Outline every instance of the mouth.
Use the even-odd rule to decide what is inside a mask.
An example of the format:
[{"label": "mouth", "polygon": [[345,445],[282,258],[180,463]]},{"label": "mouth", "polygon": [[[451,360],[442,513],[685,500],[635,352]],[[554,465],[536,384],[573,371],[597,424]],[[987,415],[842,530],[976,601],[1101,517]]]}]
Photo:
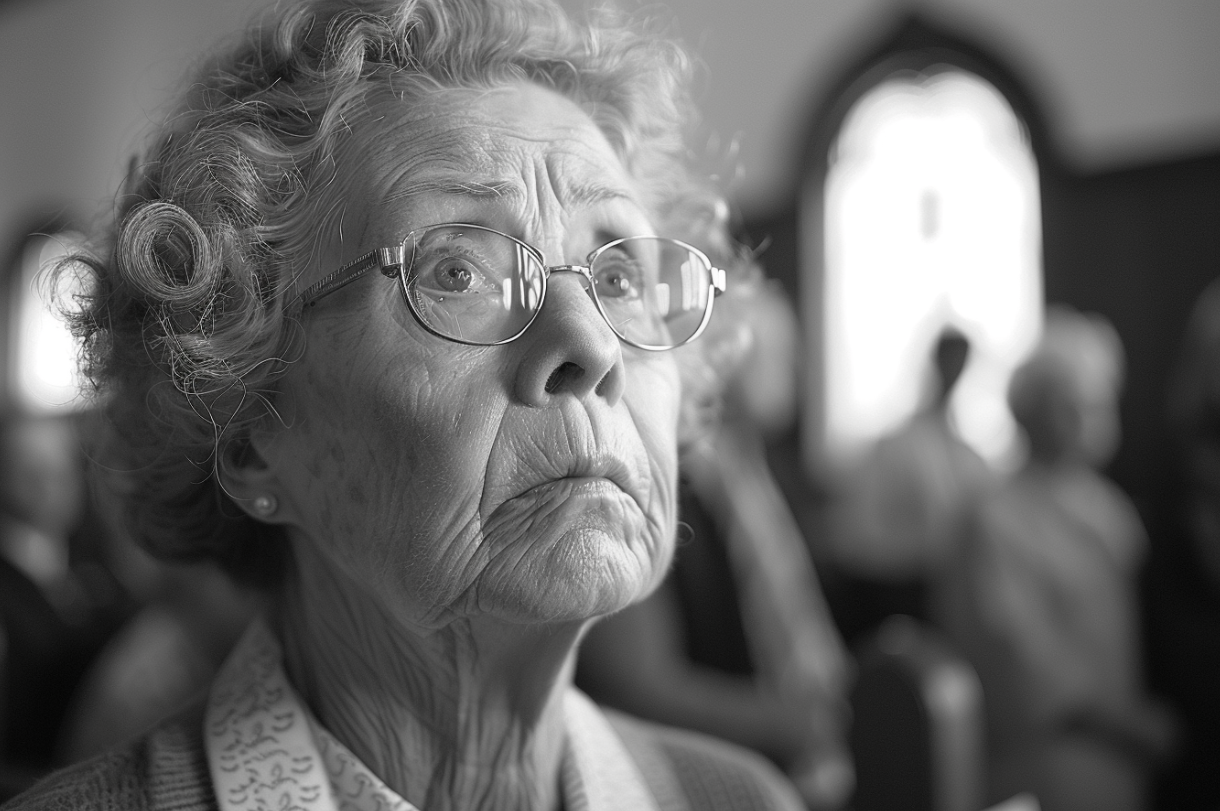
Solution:
[{"label": "mouth", "polygon": [[547,473],[524,481],[513,497],[515,498],[540,489],[549,489],[557,485],[566,485],[572,489],[573,494],[580,493],[592,494],[597,493],[621,492],[638,501],[638,487],[635,483],[635,479],[627,465],[617,458],[608,456],[570,458]]}]

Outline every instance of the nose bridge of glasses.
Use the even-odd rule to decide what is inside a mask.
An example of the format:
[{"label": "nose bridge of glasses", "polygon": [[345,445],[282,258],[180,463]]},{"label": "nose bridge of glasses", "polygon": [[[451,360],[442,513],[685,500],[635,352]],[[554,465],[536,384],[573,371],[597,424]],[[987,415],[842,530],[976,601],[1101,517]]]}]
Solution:
[{"label": "nose bridge of glasses", "polygon": [[544,269],[548,282],[548,290],[553,286],[552,276],[557,273],[571,273],[577,276],[585,294],[590,300],[596,310],[617,335],[617,330],[604,310],[597,294],[595,281],[591,269],[588,265],[570,264],[562,264],[560,265],[544,265]]},{"label": "nose bridge of glasses", "polygon": [[549,283],[555,273],[572,273],[581,278],[584,290],[589,297],[596,299],[594,278],[590,267],[586,265],[570,264],[563,264],[559,265],[544,265],[544,272]]},{"label": "nose bridge of glasses", "polygon": [[577,274],[585,278],[588,282],[592,283],[593,279],[590,266],[585,265],[569,264],[543,266],[548,278],[555,273],[569,272]]}]

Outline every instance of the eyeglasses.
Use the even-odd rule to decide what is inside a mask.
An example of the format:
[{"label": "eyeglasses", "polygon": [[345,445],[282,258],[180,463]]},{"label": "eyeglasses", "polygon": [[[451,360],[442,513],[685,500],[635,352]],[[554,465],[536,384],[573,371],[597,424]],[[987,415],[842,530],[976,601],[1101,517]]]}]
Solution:
[{"label": "eyeglasses", "polygon": [[377,267],[386,278],[398,277],[407,306],[420,325],[437,336],[462,344],[485,346],[505,344],[523,335],[541,311],[546,295],[548,277],[555,272],[574,272],[584,277],[598,311],[621,341],[640,349],[660,351],[694,341],[710,321],[714,298],[726,289],[725,271],[714,267],[703,252],[679,240],[650,236],[633,236],[614,240],[589,253],[584,265],[547,265],[539,250],[511,236],[479,225],[451,223],[434,225],[410,232],[397,247],[376,249],[333,272],[300,294],[302,306],[310,306]]}]

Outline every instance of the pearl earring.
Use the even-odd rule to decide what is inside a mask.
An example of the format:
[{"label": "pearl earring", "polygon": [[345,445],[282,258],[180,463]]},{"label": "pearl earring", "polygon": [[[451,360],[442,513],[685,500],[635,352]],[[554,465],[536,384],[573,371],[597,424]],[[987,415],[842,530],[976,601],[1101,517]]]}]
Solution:
[{"label": "pearl earring", "polygon": [[273,514],[276,510],[278,505],[274,496],[268,495],[261,495],[254,498],[252,505],[254,511],[261,517],[267,517]]}]

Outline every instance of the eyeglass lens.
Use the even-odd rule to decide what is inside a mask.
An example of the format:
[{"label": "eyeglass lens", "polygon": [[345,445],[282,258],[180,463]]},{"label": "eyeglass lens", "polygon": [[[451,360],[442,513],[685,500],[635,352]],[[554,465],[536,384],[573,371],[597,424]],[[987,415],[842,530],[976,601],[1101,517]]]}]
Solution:
[{"label": "eyeglass lens", "polygon": [[[472,343],[497,343],[513,338],[524,330],[541,306],[545,271],[540,261],[524,244],[497,232],[463,226],[445,226],[424,231],[407,246],[410,257],[406,294],[418,317],[430,329],[446,337]],[[595,252],[590,264],[595,299],[613,330],[627,342],[652,347],[667,347],[683,343],[695,334],[704,320],[710,291],[710,270],[703,257],[679,243],[659,237],[634,237],[613,242]]]}]

